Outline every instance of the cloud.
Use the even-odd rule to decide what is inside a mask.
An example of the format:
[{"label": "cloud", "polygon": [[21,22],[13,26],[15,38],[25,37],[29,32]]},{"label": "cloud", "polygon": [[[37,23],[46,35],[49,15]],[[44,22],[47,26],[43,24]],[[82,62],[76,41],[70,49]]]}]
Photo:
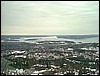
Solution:
[{"label": "cloud", "polygon": [[23,33],[21,34],[26,34],[27,31],[27,34],[61,34],[68,34],[89,33],[100,33],[98,32],[99,22],[99,2],[97,1],[46,1],[40,2],[42,1],[36,1],[32,2],[30,1],[2,1],[1,4],[1,20],[2,34],[10,34],[9,30],[13,34],[18,34]]}]

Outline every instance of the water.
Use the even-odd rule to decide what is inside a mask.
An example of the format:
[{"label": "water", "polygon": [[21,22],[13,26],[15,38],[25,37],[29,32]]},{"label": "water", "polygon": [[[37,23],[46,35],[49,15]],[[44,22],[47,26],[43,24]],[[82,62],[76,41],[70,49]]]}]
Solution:
[{"label": "water", "polygon": [[93,38],[89,38],[79,39],[72,39],[76,42],[80,42],[85,43],[99,43],[99,37],[91,37]]},{"label": "water", "polygon": [[[97,35],[53,35],[57,38],[56,39],[58,38],[59,40],[61,38],[62,40],[62,38],[70,41],[70,40],[75,42],[78,43],[76,42],[89,43],[99,43],[99,36]],[[40,37],[45,38],[46,37],[50,37],[50,35],[3,35],[2,34],[1,39],[5,40],[3,39],[8,39],[9,38],[14,39],[27,38],[37,38],[38,39]]]}]

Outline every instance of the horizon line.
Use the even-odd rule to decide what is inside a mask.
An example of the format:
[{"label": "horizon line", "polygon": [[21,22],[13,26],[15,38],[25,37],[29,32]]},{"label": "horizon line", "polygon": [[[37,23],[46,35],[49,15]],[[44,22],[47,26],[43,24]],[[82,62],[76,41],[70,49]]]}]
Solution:
[{"label": "horizon line", "polygon": [[100,35],[98,34],[0,34],[3,35]]}]

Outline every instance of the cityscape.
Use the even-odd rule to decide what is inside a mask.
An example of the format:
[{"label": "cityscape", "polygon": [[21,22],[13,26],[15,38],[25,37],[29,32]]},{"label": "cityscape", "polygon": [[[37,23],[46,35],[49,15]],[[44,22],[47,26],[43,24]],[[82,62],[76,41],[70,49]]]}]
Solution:
[{"label": "cityscape", "polygon": [[[1,45],[1,74],[6,75],[99,75],[99,42],[83,43],[85,42],[78,42],[72,41],[70,38],[69,40],[65,38],[59,38],[56,36],[35,37],[20,37],[20,35],[18,39],[18,36],[2,36]],[[89,36],[85,36],[88,37],[92,37],[91,35]],[[62,37],[64,36],[59,36]],[[73,36],[72,37],[73,39]],[[95,39],[95,36],[94,37]]]},{"label": "cityscape", "polygon": [[1,1],[1,75],[99,75],[99,1]]}]

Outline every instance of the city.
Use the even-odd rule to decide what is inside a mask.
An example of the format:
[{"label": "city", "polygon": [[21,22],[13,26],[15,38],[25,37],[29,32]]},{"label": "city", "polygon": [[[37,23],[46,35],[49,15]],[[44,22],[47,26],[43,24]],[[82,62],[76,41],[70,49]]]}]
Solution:
[{"label": "city", "polygon": [[1,48],[1,72],[2,74],[11,75],[99,75],[99,43],[84,43],[78,42],[80,43],[76,43],[73,41],[69,41],[65,39],[61,38],[57,38],[53,36],[54,37],[45,37],[36,39],[28,38],[20,38],[19,41],[16,41],[16,39],[4,39],[6,40],[2,41]]},{"label": "city", "polygon": [[1,75],[99,75],[99,1],[1,1]]}]

